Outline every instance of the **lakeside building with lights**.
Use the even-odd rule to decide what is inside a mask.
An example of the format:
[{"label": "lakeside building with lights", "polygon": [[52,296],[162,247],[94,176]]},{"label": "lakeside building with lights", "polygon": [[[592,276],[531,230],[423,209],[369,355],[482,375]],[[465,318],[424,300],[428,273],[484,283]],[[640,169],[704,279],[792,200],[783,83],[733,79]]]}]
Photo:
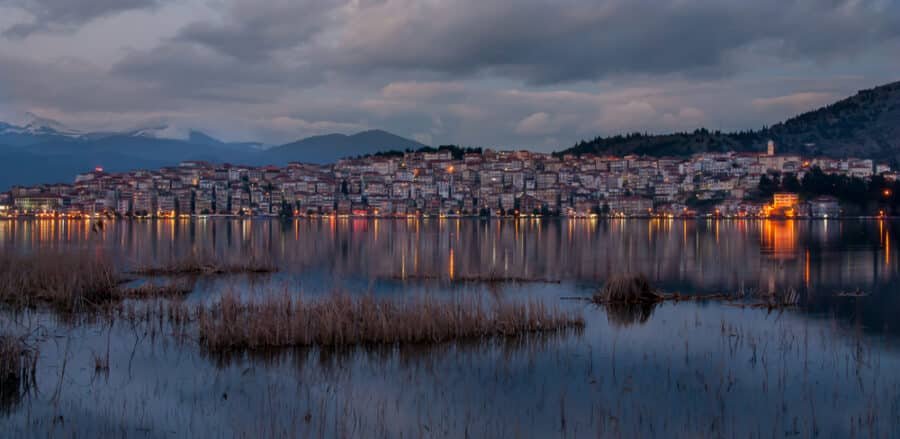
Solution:
[{"label": "lakeside building with lights", "polygon": [[775,154],[773,145],[765,153],[700,153],[687,158],[635,156],[560,156],[524,151],[461,151],[411,152],[342,160],[328,165],[293,163],[286,166],[247,166],[190,161],[159,169],[115,173],[99,168],[76,176],[73,183],[15,187],[0,196],[0,215],[163,217],[213,215],[236,216],[299,216],[332,215],[394,217],[421,216],[498,216],[519,215],[612,216],[625,217],[718,215],[728,217],[839,217],[841,210],[834,199],[801,200],[797,194],[779,193],[770,201],[759,198],[758,191],[762,176],[791,174],[799,179],[816,167],[826,174],[869,179],[876,175],[891,183],[898,177],[889,166],[868,159],[808,157]]}]

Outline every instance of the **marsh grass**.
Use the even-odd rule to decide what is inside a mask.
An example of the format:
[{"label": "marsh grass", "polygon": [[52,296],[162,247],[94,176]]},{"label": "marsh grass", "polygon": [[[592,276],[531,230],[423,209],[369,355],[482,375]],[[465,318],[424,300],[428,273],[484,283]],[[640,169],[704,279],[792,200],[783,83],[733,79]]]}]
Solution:
[{"label": "marsh grass", "polygon": [[800,305],[801,301],[801,293],[797,290],[792,288],[790,289],[767,292],[760,292],[752,295],[752,301],[749,303],[735,304],[735,306],[769,310],[770,311],[778,309],[792,308]]},{"label": "marsh grass", "polygon": [[429,344],[466,339],[483,339],[493,337],[510,337],[533,333],[551,332],[583,327],[584,321],[580,315],[566,313],[537,301],[520,303],[502,302],[489,307],[476,300],[439,301],[427,298],[399,301],[380,299],[370,296],[353,297],[339,293],[315,300],[298,300],[286,294],[243,303],[235,294],[227,293],[209,308],[201,306],[197,312],[199,337],[203,347],[212,352],[237,350],[311,346],[332,347],[363,345],[414,344]]},{"label": "marsh grass", "polygon": [[620,275],[611,277],[602,288],[596,291],[590,299],[594,304],[602,305],[617,315],[618,323],[635,322],[645,322],[653,310],[653,305],[668,301],[674,302],[691,301],[719,301],[728,302],[734,306],[774,310],[798,306],[801,301],[801,293],[795,289],[780,290],[767,292],[761,291],[742,291],[731,294],[724,293],[698,294],[663,293],[654,288],[648,278],[642,274],[636,275]]},{"label": "marsh grass", "polygon": [[120,283],[120,278],[112,262],[107,258],[87,253],[40,252],[32,254],[0,255],[0,303],[19,308],[48,304],[62,311],[72,311],[105,303],[115,299],[117,295],[116,289]]},{"label": "marsh grass", "polygon": [[23,338],[2,334],[0,338],[0,411],[5,411],[17,403],[21,397],[34,384],[35,377],[37,354],[34,350],[27,346]]},{"label": "marsh grass", "polygon": [[608,304],[646,304],[659,302],[665,299],[664,296],[655,291],[647,277],[641,273],[636,275],[619,275],[610,278],[602,288],[595,293],[592,299],[595,303]]},{"label": "marsh grass", "polygon": [[148,281],[134,287],[127,287],[118,289],[118,294],[123,298],[141,300],[141,299],[162,298],[177,298],[182,297],[192,292],[195,287],[195,281],[188,279],[181,279],[162,282],[156,281]]},{"label": "marsh grass", "polygon": [[474,284],[478,283],[487,284],[524,284],[535,283],[558,284],[562,282],[560,280],[541,277],[511,276],[507,276],[496,274],[456,276],[452,278],[440,275],[418,274],[409,274],[405,275],[396,275],[386,277],[391,280],[416,282],[421,281],[436,281],[465,284]]},{"label": "marsh grass", "polygon": [[194,290],[194,279],[151,279],[131,288],[126,284],[133,280],[122,275],[111,260],[105,257],[87,253],[43,251],[31,254],[12,254],[0,255],[0,303],[14,310],[47,306],[54,310],[67,315],[110,312],[126,299],[145,300],[156,298],[180,298]]},{"label": "marsh grass", "polygon": [[253,256],[245,259],[225,261],[215,255],[207,254],[196,254],[168,261],[161,264],[141,266],[131,272],[134,274],[148,276],[198,275],[249,274],[264,274],[278,271],[277,265],[271,259]]}]

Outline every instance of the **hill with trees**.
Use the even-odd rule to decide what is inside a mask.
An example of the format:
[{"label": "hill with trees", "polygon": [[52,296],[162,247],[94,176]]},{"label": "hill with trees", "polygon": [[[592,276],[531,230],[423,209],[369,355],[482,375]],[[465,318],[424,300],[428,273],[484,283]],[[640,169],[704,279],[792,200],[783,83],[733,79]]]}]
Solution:
[{"label": "hill with trees", "polygon": [[895,164],[900,163],[900,81],[862,91],[851,97],[760,130],[728,133],[703,129],[688,132],[658,135],[636,133],[609,137],[598,137],[589,141],[583,141],[557,154],[583,154],[587,153],[621,155],[634,154],[657,156],[681,156],[704,152],[729,151],[763,151],[768,140],[773,140],[777,143],[779,152],[798,153],[808,156],[844,157],[849,156],[870,158]]}]

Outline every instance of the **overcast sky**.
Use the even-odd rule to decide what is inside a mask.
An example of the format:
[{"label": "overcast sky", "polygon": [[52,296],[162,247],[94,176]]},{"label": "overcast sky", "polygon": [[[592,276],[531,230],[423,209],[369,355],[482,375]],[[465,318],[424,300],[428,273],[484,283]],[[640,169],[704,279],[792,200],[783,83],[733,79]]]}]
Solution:
[{"label": "overcast sky", "polygon": [[225,140],[259,140],[274,144],[317,134],[381,128],[428,143],[557,149],[583,138],[633,131],[663,132],[704,127],[727,130],[759,128],[866,88],[900,79],[900,1],[890,0],[608,0],[0,0],[0,119],[19,122],[28,111],[83,129],[121,129],[163,122],[201,129]]}]

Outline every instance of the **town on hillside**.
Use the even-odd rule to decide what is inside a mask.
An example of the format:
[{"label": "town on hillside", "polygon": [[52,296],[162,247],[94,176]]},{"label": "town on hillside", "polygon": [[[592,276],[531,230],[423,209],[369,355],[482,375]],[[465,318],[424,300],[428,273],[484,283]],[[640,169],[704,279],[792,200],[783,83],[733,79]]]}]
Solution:
[{"label": "town on hillside", "polygon": [[[292,163],[285,167],[256,167],[189,161],[157,170],[140,170],[123,173],[106,173],[100,168],[78,175],[72,184],[49,184],[30,187],[15,187],[0,196],[0,215],[7,217],[173,217],[210,215],[295,217],[325,215],[376,217],[453,216],[685,217],[704,216],[763,218],[776,217],[820,218],[890,214],[897,175],[888,165],[875,163],[871,159],[805,157],[777,154],[771,141],[766,152],[703,153],[684,158],[656,158],[637,156],[556,155],[522,151],[473,150],[450,147],[346,159],[327,165]],[[873,203],[861,203],[874,190]]]}]

